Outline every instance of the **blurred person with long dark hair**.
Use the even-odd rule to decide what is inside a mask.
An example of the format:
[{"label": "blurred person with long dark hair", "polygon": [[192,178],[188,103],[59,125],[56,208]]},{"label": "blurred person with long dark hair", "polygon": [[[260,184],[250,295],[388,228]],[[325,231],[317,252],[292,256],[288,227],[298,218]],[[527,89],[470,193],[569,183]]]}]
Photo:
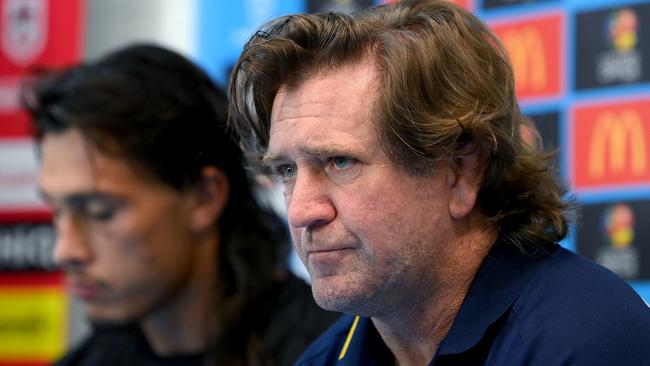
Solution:
[{"label": "blurred person with long dark hair", "polygon": [[288,365],[337,315],[322,311],[314,304],[306,284],[285,269],[289,247],[284,223],[271,209],[260,204],[252,181],[243,167],[240,149],[231,139],[225,127],[228,101],[205,73],[179,54],[155,46],[137,45],[113,52],[98,61],[40,75],[25,89],[24,101],[33,118],[41,163],[39,183],[44,200],[53,208],[57,240],[54,256],[67,275],[72,292],[83,301],[85,313],[95,329],[87,341],[59,361],[58,365]]}]

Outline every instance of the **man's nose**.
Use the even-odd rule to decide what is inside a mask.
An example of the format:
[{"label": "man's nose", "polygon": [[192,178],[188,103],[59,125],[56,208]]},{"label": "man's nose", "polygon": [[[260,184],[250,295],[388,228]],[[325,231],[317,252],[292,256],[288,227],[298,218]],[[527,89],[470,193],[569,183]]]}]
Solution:
[{"label": "man's nose", "polygon": [[92,251],[88,241],[88,235],[86,225],[80,220],[73,215],[69,214],[63,214],[56,218],[56,233],[57,237],[54,252],[54,259],[56,263],[63,267],[76,266],[86,264],[92,260]]},{"label": "man's nose", "polygon": [[287,211],[289,225],[295,228],[312,228],[327,224],[335,218],[336,214],[336,209],[331,200],[325,188],[324,177],[319,177],[317,173],[307,171],[303,171],[298,173],[293,189],[287,201]]}]

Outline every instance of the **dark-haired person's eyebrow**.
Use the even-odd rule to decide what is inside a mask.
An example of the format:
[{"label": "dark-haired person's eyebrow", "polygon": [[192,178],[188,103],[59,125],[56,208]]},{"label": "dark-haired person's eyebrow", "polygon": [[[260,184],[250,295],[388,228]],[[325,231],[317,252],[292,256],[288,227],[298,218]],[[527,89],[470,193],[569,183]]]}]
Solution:
[{"label": "dark-haired person's eyebrow", "polygon": [[[112,200],[119,201],[124,199],[121,196],[116,194],[96,191],[90,191],[86,192],[79,192],[70,194],[63,197],[62,201],[71,203],[84,201],[95,200]],[[38,194],[41,199],[49,203],[56,200],[47,192],[42,189],[38,189]]]},{"label": "dark-haired person's eyebrow", "polygon": [[59,211],[64,208],[83,215],[92,216],[104,216],[104,212],[109,211],[113,211],[123,206],[128,201],[124,197],[114,194],[102,192],[79,192],[70,194],[58,199],[55,198],[43,190],[39,190],[39,194],[44,201],[55,209],[55,211]]},{"label": "dark-haired person's eyebrow", "polygon": [[77,193],[66,196],[64,200],[65,204],[72,207],[78,206],[82,206],[94,201],[99,202],[104,202],[114,204],[120,203],[124,201],[122,197],[112,194],[101,192],[85,192],[81,193]]}]

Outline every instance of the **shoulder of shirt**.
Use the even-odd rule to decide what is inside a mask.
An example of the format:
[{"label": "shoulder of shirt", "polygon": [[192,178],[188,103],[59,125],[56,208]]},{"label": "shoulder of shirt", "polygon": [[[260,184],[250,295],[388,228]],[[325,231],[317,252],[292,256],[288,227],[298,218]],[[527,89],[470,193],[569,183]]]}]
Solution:
[{"label": "shoulder of shirt", "polygon": [[312,325],[318,323],[319,334],[336,320],[340,317],[340,313],[325,310],[318,306],[315,302],[311,292],[310,286],[292,273],[288,273],[287,277],[284,282],[279,292],[280,299],[277,305],[283,309],[287,309],[287,313],[290,317],[295,319],[298,326],[307,326],[304,324],[299,324],[307,322]]},{"label": "shoulder of shirt", "polygon": [[[106,365],[117,366],[125,364],[133,364],[133,356],[151,353],[149,346],[146,342],[139,328],[132,326],[123,326],[95,329],[90,334],[90,335],[77,346],[73,348],[60,359],[53,364],[53,366],[101,366]],[[121,352],[114,352],[117,348]]]},{"label": "shoulder of shirt", "polygon": [[343,315],[340,319],[329,328],[305,350],[302,355],[294,365],[297,366],[309,366],[326,365],[331,360],[339,355],[351,326],[356,316],[348,315]]},{"label": "shoulder of shirt", "polygon": [[309,343],[322,333],[339,318],[341,314],[324,310],[315,303],[309,285],[289,272],[284,280],[277,283],[268,297],[265,298],[266,304],[266,327],[261,332],[265,339],[272,341],[279,338],[284,338],[288,336],[301,339],[309,338]]},{"label": "shoulder of shirt", "polygon": [[537,343],[546,345],[557,350],[568,349],[572,352],[581,352],[596,358],[600,351],[609,352],[626,349],[628,354],[635,352],[649,356],[650,349],[647,345],[650,338],[650,308],[626,282],[607,269],[563,248],[559,248],[551,254],[517,298],[512,308],[522,342],[526,344]]},{"label": "shoulder of shirt", "polygon": [[269,306],[266,324],[260,331],[264,343],[274,358],[275,364],[282,365],[291,365],[311,343],[339,318],[341,314],[323,310],[315,303],[309,286],[302,280],[289,273],[286,278],[276,286],[274,294],[267,301]]},{"label": "shoulder of shirt", "polygon": [[52,364],[52,366],[73,366],[80,365],[84,357],[92,346],[95,341],[94,333],[92,334],[80,344],[63,355],[64,356]]}]

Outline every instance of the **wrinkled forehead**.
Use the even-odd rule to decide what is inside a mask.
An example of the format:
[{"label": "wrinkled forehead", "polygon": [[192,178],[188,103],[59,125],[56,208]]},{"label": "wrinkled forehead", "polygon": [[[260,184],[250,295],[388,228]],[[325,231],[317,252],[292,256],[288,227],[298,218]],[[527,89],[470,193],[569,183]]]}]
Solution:
[{"label": "wrinkled forehead", "polygon": [[363,48],[357,53],[350,55],[341,55],[330,60],[326,59],[314,60],[307,61],[302,64],[297,65],[295,69],[288,73],[284,74],[280,80],[276,80],[279,86],[277,92],[281,90],[293,90],[299,87],[305,82],[312,79],[321,79],[333,75],[339,74],[349,69],[364,68],[372,78],[373,82],[380,83],[381,71],[383,68],[378,58],[378,47],[369,47]]},{"label": "wrinkled forehead", "polygon": [[354,148],[361,148],[378,153],[378,132],[373,113],[373,101],[377,92],[374,80],[376,74],[372,64],[365,63],[348,64],[330,73],[316,75],[292,89],[287,88],[281,89],[275,98],[271,114],[270,137],[264,160],[276,160],[286,155],[297,155],[301,153],[309,155],[328,155],[327,152],[337,151],[341,154]]},{"label": "wrinkled forehead", "polygon": [[352,109],[350,113],[366,111],[374,111],[374,104],[378,95],[380,83],[379,73],[375,62],[367,57],[356,62],[347,63],[334,68],[315,70],[308,74],[304,74],[300,80],[296,79],[280,85],[274,97],[271,112],[271,124],[277,119],[282,107],[286,110],[312,104],[329,104],[331,108],[336,108],[331,113]]}]

